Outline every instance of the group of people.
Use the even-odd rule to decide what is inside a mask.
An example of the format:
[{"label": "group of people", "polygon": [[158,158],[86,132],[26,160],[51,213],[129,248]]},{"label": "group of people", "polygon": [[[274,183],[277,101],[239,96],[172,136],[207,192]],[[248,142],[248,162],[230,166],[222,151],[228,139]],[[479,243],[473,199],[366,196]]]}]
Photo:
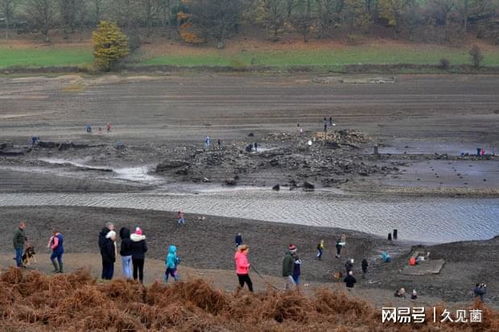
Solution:
[{"label": "group of people", "polygon": [[[88,133],[92,133],[93,128],[92,127],[90,124],[86,124],[88,125],[85,125],[85,131]],[[105,128],[107,133],[110,133],[112,129],[112,125],[110,123],[106,123],[106,124]],[[101,133],[102,131],[102,127],[98,127],[98,132]]]},{"label": "group of people", "polygon": [[[146,237],[140,227],[136,227],[133,234],[127,227],[122,227],[119,232],[121,241],[119,253],[121,257],[122,267],[122,273],[124,278],[138,280],[143,284],[144,276],[145,255],[148,250],[146,242]],[[117,253],[117,236],[113,222],[108,222],[99,234],[99,238],[98,243],[102,260],[102,271],[101,278],[110,281],[113,277]],[[170,275],[178,281],[177,266],[180,262],[180,258],[176,254],[177,249],[175,245],[170,245],[165,260],[166,269],[164,281],[168,281]]]},{"label": "group of people", "polygon": [[[146,242],[146,237],[140,227],[136,227],[133,234],[127,227],[122,227],[119,232],[121,242],[119,252],[122,264],[122,273],[124,278],[138,280],[143,284],[144,276],[145,255],[148,250]],[[114,266],[117,256],[117,237],[114,224],[108,221],[99,234],[98,243],[102,260],[102,270],[101,279],[112,280],[114,273]],[[284,286],[286,290],[294,288],[299,289],[302,262],[298,254],[298,249],[296,245],[290,243],[282,261],[282,276],[284,280]],[[248,258],[249,246],[243,243],[242,233],[237,233],[235,237],[236,252],[234,256],[235,267],[240,289],[246,284],[250,292],[253,292],[253,284],[249,274],[251,265]],[[64,236],[58,230],[54,229],[47,246],[51,251],[50,259],[54,267],[54,273],[63,273]],[[25,233],[26,223],[21,220],[13,236],[13,245],[15,252],[16,267],[24,267],[23,258],[26,254],[25,249],[28,245],[28,239]],[[166,283],[171,276],[176,282],[179,278],[177,268],[181,261],[177,254],[177,249],[175,245],[169,245],[164,263],[166,267],[164,279]],[[344,280],[347,289],[351,290],[357,281],[353,275],[354,258],[346,260],[345,266],[346,276]],[[473,291],[475,296],[482,300],[487,290],[487,286],[483,283],[477,283]],[[336,244],[337,252],[336,256],[338,259],[345,242],[345,238],[343,234]],[[320,240],[317,249],[317,259],[321,259],[325,248],[324,240]],[[368,271],[368,261],[364,258],[361,263],[362,272],[364,276]],[[406,297],[406,292],[404,288],[400,288],[395,292],[394,297]],[[418,295],[415,289],[411,292],[411,299],[416,300]],[[389,256],[385,251],[380,257],[386,262]],[[183,214],[178,218],[183,218]]]}]

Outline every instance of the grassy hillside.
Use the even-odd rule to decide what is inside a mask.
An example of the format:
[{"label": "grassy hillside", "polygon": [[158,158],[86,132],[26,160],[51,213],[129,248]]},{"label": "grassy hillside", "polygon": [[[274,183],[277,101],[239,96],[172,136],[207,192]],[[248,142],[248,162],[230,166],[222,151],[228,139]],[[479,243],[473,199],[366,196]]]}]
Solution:
[{"label": "grassy hillside", "polygon": [[72,47],[66,46],[62,47],[38,48],[26,48],[24,47],[20,48],[4,46],[0,46],[0,68],[11,67],[15,66],[32,67],[58,66],[77,65],[83,65],[92,63],[93,57],[91,48],[87,47]]},{"label": "grassy hillside", "polygon": [[[321,66],[340,69],[345,65],[358,64],[395,64],[434,65],[439,63],[440,59],[445,58],[449,60],[451,65],[470,64],[470,58],[468,52],[469,47],[465,46],[460,48],[428,44],[417,44],[374,41],[361,45],[328,44],[317,42],[282,44],[273,43],[261,44],[254,44],[250,42],[233,44],[226,49],[220,50],[209,47],[193,47],[180,44],[153,44],[144,46],[132,59],[135,64],[142,65],[168,65],[193,67],[200,66],[229,66],[233,67],[256,66],[271,66],[275,67],[298,66]],[[24,45],[20,47],[3,43],[0,47],[0,68],[15,67],[40,67],[76,65],[80,66],[92,64],[93,59],[91,45],[82,45],[72,46],[65,44],[43,47],[35,45]],[[499,66],[499,47],[487,45],[483,48],[484,66]]]}]

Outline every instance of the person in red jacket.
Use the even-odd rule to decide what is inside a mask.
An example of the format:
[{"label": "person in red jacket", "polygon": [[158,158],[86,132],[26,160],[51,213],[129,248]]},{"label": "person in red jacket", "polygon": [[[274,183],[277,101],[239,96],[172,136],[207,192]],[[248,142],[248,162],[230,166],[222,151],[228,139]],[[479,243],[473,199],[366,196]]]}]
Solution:
[{"label": "person in red jacket", "polygon": [[250,292],[253,292],[253,287],[252,282],[249,276],[250,263],[247,256],[249,251],[249,247],[245,244],[238,246],[237,250],[234,257],[235,261],[236,269],[236,273],[239,280],[240,288],[244,288],[244,283],[246,283]]}]

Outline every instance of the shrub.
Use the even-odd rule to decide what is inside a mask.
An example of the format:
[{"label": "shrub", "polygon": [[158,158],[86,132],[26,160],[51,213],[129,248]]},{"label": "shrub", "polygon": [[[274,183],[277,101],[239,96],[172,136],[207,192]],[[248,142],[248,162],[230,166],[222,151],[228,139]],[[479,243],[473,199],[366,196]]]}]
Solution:
[{"label": "shrub", "polygon": [[440,58],[439,64],[439,68],[444,70],[448,70],[450,66],[450,61],[446,58],[442,58],[441,60]]},{"label": "shrub", "polygon": [[129,54],[128,38],[115,23],[105,21],[101,21],[97,29],[92,33],[92,39],[94,46],[94,61],[95,65],[99,70],[108,71],[118,62]]},{"label": "shrub", "polygon": [[471,57],[472,64],[474,68],[479,69],[484,58],[483,54],[482,56],[481,49],[476,45],[474,45],[469,52],[469,54]]}]

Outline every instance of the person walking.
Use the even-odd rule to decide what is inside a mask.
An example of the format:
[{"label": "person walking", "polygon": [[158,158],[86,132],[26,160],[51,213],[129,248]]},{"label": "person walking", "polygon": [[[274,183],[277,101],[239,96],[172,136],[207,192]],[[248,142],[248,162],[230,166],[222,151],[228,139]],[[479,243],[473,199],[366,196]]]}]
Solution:
[{"label": "person walking", "polygon": [[343,247],[342,243],[340,239],[339,238],[336,242],[336,256],[334,257],[339,258],[341,257],[341,251]]},{"label": "person walking", "polygon": [[16,267],[25,267],[23,264],[22,259],[24,247],[26,242],[27,242],[27,238],[24,231],[26,227],[25,221],[21,221],[18,226],[18,227],[15,232],[13,238],[13,245],[15,252]]},{"label": "person walking", "polygon": [[130,236],[131,242],[132,263],[133,267],[133,279],[135,280],[139,279],[140,283],[143,283],[144,274],[144,270],[145,254],[148,250],[146,242],[146,238],[141,229],[142,228],[136,227],[135,232]]},{"label": "person walking", "polygon": [[121,240],[120,252],[122,265],[122,272],[125,279],[132,279],[132,242],[130,238],[130,231],[128,228],[122,227],[119,232]]},{"label": "person walking", "polygon": [[257,152],[258,152],[258,143],[256,142],[254,142],[254,151]]},{"label": "person walking", "polygon": [[250,292],[253,292],[253,285],[249,275],[250,264],[247,256],[249,252],[249,247],[246,245],[239,245],[234,257],[236,269],[236,273],[238,277],[239,283],[239,288],[242,289],[246,283]]},{"label": "person walking", "polygon": [[209,136],[206,136],[204,141],[205,149],[209,149],[211,142],[211,140]]},{"label": "person walking", "polygon": [[364,279],[368,271],[368,267],[369,265],[367,259],[364,258],[361,263],[361,265]]},{"label": "person walking", "polygon": [[353,272],[351,271],[349,271],[347,276],[344,279],[344,281],[348,290],[351,291],[354,287],[355,282],[356,284],[356,280],[353,276]]},{"label": "person walking", "polygon": [[325,248],[324,244],[324,240],[320,240],[319,244],[317,246],[317,256],[316,256],[318,260],[321,260],[323,253],[324,248]]},{"label": "person walking", "polygon": [[165,274],[165,282],[168,282],[169,276],[173,277],[175,281],[178,281],[179,277],[178,278],[177,267],[180,262],[180,259],[176,254],[177,249],[175,245],[170,245],[168,251],[168,253],[165,260],[166,269]]},{"label": "person walking", "polygon": [[333,125],[333,121],[332,117],[329,117],[329,126],[332,127]]},{"label": "person walking", "polygon": [[64,252],[64,248],[63,243],[64,243],[64,239],[63,235],[55,230],[53,230],[53,234],[50,238],[48,243],[48,247],[52,250],[52,255],[51,253],[50,259],[54,267],[54,273],[63,273],[63,265],[62,256]]},{"label": "person walking", "polygon": [[106,237],[110,232],[110,231],[114,230],[114,226],[112,222],[107,222],[104,227],[99,234],[98,245],[100,250],[102,261],[102,268],[101,279],[111,279],[114,271],[114,267],[115,255],[113,259],[113,257],[110,249],[111,247],[109,243],[110,240]]},{"label": "person walking", "polygon": [[295,262],[293,255],[294,254],[296,253],[297,249],[296,245],[292,244],[288,245],[288,250],[285,255],[283,260],[282,267],[282,276],[284,277],[285,281],[285,289],[287,290],[294,287],[295,283],[293,278],[294,264],[294,260]]},{"label": "person walking", "polygon": [[237,235],[235,237],[235,241],[236,247],[238,247],[243,244],[243,241],[241,233],[237,233]]},{"label": "person walking", "polygon": [[184,225],[185,223],[184,212],[181,210],[179,210],[177,214],[177,221],[180,226],[180,224]]}]

